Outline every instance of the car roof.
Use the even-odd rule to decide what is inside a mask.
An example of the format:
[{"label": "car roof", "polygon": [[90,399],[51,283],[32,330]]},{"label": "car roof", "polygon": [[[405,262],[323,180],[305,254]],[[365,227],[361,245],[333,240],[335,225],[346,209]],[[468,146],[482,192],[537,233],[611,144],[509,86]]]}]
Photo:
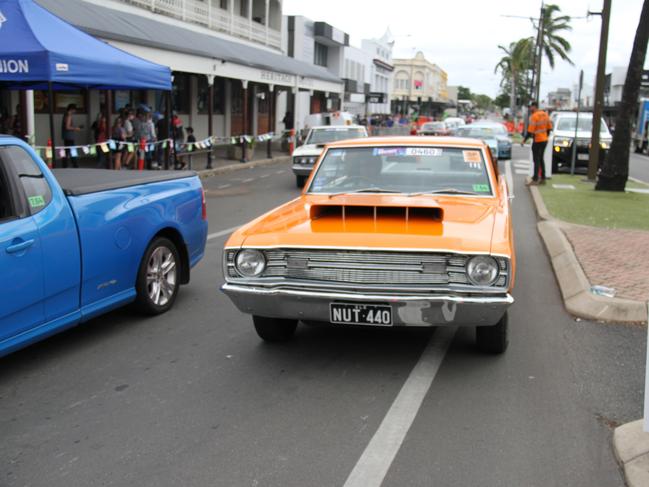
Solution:
[{"label": "car roof", "polygon": [[311,130],[326,129],[334,129],[338,130],[349,129],[364,129],[365,127],[361,125],[322,125],[320,126],[315,126],[311,127]]},{"label": "car roof", "polygon": [[381,146],[400,145],[419,146],[423,145],[455,147],[484,148],[484,143],[479,139],[459,137],[416,136],[404,136],[394,137],[372,137],[356,139],[352,139],[328,144],[330,148],[334,147],[339,148],[350,147]]}]

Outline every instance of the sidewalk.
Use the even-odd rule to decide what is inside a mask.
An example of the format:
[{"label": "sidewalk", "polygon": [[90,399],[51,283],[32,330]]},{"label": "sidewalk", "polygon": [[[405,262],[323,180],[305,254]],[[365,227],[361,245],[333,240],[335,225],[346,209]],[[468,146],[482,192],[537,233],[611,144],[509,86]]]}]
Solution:
[{"label": "sidewalk", "polygon": [[[566,308],[571,314],[588,319],[630,323],[647,322],[649,311],[649,231],[639,230],[603,228],[568,223],[552,218],[537,187],[531,185],[530,190],[539,218],[538,228],[549,254],[564,300]],[[627,485],[631,487],[649,487],[649,433],[643,432],[643,419],[618,426],[613,433],[613,450],[623,470]],[[611,298],[593,294],[592,289],[593,284],[615,289],[615,297]]]},{"label": "sidewalk", "polygon": [[[199,173],[201,177],[213,175],[233,170],[242,169],[286,160],[290,157],[288,153],[280,150],[279,144],[273,144],[272,151],[272,159],[267,158],[267,151],[265,143],[260,143],[255,149],[253,156],[249,158],[248,162],[242,163],[237,160],[227,158],[227,147],[215,147],[213,153],[211,169],[207,169],[207,154],[199,152],[191,157],[191,169]],[[97,168],[97,158],[84,156],[84,157],[75,158],[80,168]],[[184,156],[185,162],[189,164],[189,156]],[[61,161],[57,160],[57,167],[61,167]],[[137,158],[134,163],[137,167]]]}]

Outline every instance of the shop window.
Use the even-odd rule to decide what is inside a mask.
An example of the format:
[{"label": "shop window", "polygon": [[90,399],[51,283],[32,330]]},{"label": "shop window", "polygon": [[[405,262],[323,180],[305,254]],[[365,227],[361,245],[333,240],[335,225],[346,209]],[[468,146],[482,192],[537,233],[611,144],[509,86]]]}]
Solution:
[{"label": "shop window", "polygon": [[186,114],[190,112],[191,88],[190,85],[191,79],[190,74],[184,73],[174,73],[174,77],[172,89],[172,93],[173,109],[177,112]]},{"label": "shop window", "polygon": [[[223,114],[225,107],[225,81],[223,78],[215,77],[214,82],[213,109],[213,114]],[[208,114],[208,92],[209,88],[206,76],[202,76],[198,75],[198,87],[197,108],[198,114]]]},{"label": "shop window", "polygon": [[[87,113],[87,92],[80,90],[71,90],[73,91],[57,92],[53,92],[54,104],[54,113],[64,113],[69,104],[76,104],[78,114],[83,114]],[[36,90],[34,93],[34,107],[35,113],[49,113],[48,91]]]},{"label": "shop window", "polygon": [[314,45],[314,64],[317,65],[326,67],[328,64],[328,47],[322,44],[316,42]]}]

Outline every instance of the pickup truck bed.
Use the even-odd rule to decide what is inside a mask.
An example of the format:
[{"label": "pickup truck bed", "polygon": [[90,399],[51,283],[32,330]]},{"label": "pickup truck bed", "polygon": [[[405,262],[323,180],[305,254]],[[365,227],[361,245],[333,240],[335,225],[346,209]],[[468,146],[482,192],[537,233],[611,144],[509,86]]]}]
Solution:
[{"label": "pickup truck bed", "polygon": [[154,183],[193,177],[197,175],[194,171],[121,171],[90,169],[54,169],[52,171],[59,184],[67,196],[79,196],[98,192],[118,189],[146,184]]}]

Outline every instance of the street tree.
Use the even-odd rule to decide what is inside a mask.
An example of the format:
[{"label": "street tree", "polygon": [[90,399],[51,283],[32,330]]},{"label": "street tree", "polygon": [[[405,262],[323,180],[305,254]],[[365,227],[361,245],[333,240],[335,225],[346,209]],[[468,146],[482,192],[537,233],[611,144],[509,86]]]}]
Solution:
[{"label": "street tree", "polygon": [[560,7],[555,4],[549,4],[544,7],[543,12],[542,45],[541,43],[542,50],[546,57],[551,68],[554,69],[555,65],[556,56],[572,65],[574,65],[568,54],[571,50],[571,44],[561,35],[572,30],[570,23],[571,17],[567,15],[558,15],[561,11]]},{"label": "street tree", "polygon": [[500,71],[502,75],[501,88],[509,87],[510,109],[513,117],[517,112],[516,101],[520,96],[524,88],[523,78],[526,72],[531,67],[530,63],[532,56],[533,44],[534,40],[531,38],[523,38],[515,42],[511,42],[508,47],[498,46],[504,53],[504,55],[495,67],[494,72]]},{"label": "street tree", "polygon": [[639,22],[630,58],[618,113],[615,122],[615,129],[610,149],[604,162],[596,184],[596,190],[615,191],[624,191],[628,179],[631,138],[631,122],[637,106],[642,75],[649,39],[649,0],[644,0]]}]

